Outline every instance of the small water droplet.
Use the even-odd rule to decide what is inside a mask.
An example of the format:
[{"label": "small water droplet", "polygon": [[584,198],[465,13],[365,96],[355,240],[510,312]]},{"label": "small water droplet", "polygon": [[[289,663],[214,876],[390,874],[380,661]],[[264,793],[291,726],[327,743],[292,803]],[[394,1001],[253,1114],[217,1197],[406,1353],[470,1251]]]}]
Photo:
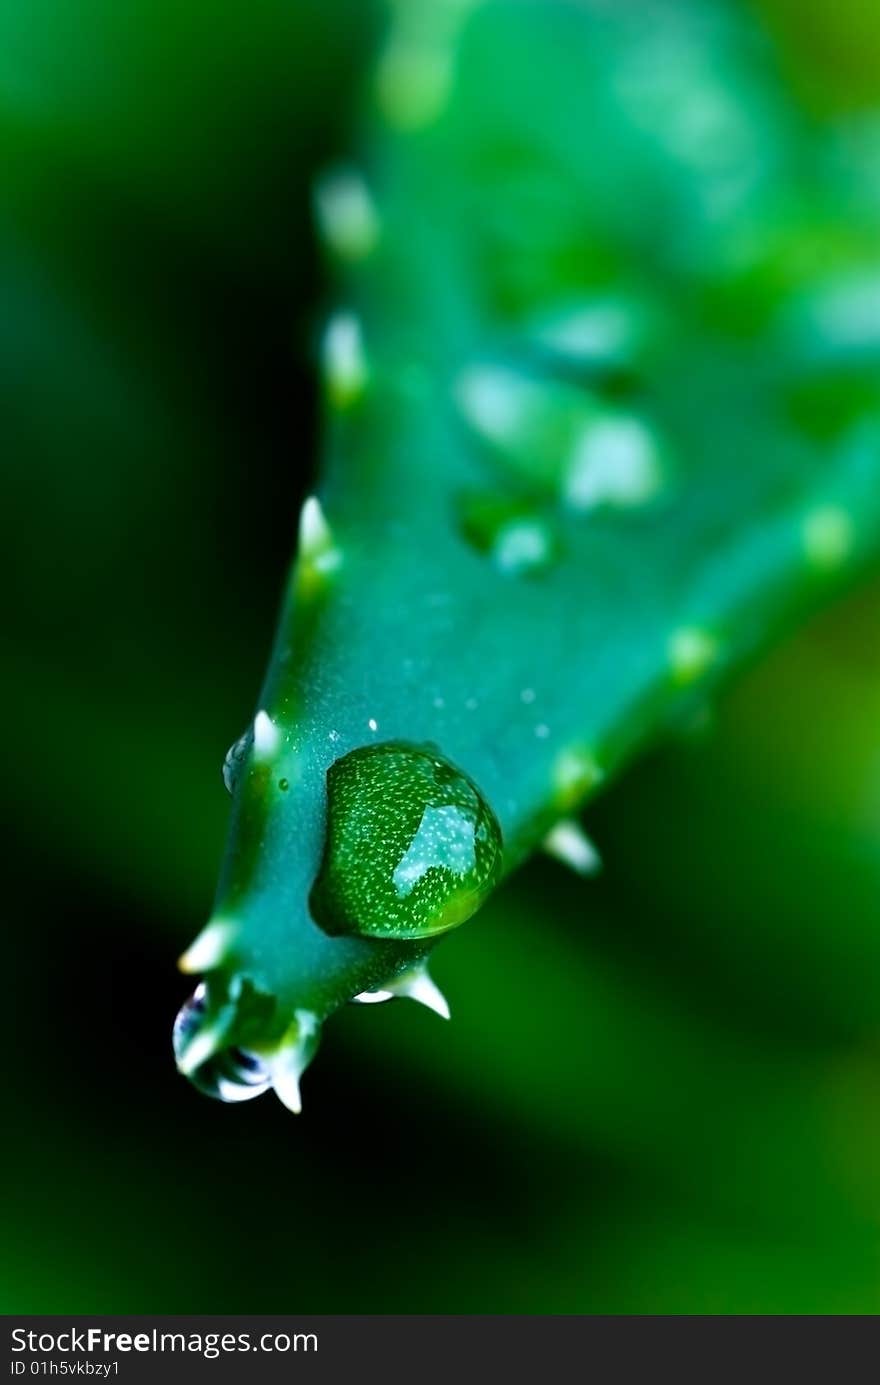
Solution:
[{"label": "small water droplet", "polygon": [[462,415],[478,437],[492,448],[528,482],[555,491],[561,480],[563,463],[584,407],[584,393],[578,389],[500,366],[478,365],[463,371],[456,388],[456,400]]},{"label": "small water droplet", "polygon": [[[203,1093],[224,1102],[231,1103],[252,1099],[267,1090],[271,1083],[271,1074],[267,1066],[259,1057],[236,1046],[220,1047],[216,1052],[212,1052],[186,1073],[190,1081]],[[179,1065],[184,1065],[187,1052],[212,1023],[208,1011],[206,986],[202,983],[180,1009],[175,1021],[172,1039],[175,1056]]]},{"label": "small water droplet", "polygon": [[222,765],[222,775],[225,787],[231,795],[234,791],[242,774],[252,736],[252,728],[248,728],[232,745],[227,752]]},{"label": "small water droplet", "polygon": [[287,778],[279,778],[278,785],[279,789],[283,792],[287,792],[289,788],[289,782]]},{"label": "small water droplet", "polygon": [[552,308],[529,324],[529,334],[539,347],[562,365],[568,365],[591,371],[610,371],[631,370],[641,361],[654,326],[653,317],[647,303],[632,295],[598,291],[594,296]]},{"label": "small water droplet", "polygon": [[559,547],[555,526],[551,518],[529,504],[503,498],[494,493],[471,493],[458,499],[459,519],[463,536],[477,551],[490,557],[501,572],[511,575],[528,575],[542,572],[556,560]]},{"label": "small water droplet", "polygon": [[505,572],[518,573],[546,567],[552,561],[554,546],[549,527],[539,521],[530,519],[519,519],[511,522],[500,529],[493,544],[493,556],[498,567]]},{"label": "small water droplet", "polygon": [[380,938],[426,938],[462,923],[478,909],[498,878],[501,861],[501,833],[495,815],[471,779],[431,747],[391,742],[357,749],[336,762],[328,771],[328,825],[323,862],[309,901],[316,919],[329,933],[351,933]]},{"label": "small water droplet", "polygon": [[876,362],[880,351],[880,272],[876,263],[855,266],[809,284],[807,291],[793,296],[780,313],[780,335],[788,350],[811,365]]},{"label": "small water droplet", "polygon": [[367,1004],[383,1003],[395,998],[390,990],[378,990],[376,991],[366,991],[356,994],[352,999],[352,1003]]},{"label": "small water droplet", "polygon": [[662,484],[663,472],[658,445],[652,431],[636,417],[621,413],[592,418],[576,442],[564,487],[565,497],[573,509],[584,511],[603,505],[623,507],[636,506],[650,500]]},{"label": "small water droplet", "polygon": [[[563,381],[497,367],[481,366],[467,369],[459,380],[456,397],[460,410],[476,435],[506,463],[516,480],[545,494],[547,501],[562,498],[574,509],[585,511],[601,506],[626,507],[641,505],[654,497],[667,480],[668,458],[655,426],[633,412],[610,404],[598,391]],[[553,557],[552,533],[547,558]],[[475,524],[466,513],[465,526]],[[532,521],[540,520],[540,514],[532,512]]]}]

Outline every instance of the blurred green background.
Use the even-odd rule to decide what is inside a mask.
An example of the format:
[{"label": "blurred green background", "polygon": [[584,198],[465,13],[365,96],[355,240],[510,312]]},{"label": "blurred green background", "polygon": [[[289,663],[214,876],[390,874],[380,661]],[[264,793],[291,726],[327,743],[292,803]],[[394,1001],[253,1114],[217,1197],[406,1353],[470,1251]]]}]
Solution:
[{"label": "blurred green background", "polygon": [[[228,811],[219,762],[253,711],[301,497],[313,471],[312,328],[323,291],[309,221],[310,177],[346,143],[346,98],[376,34],[377,13],[359,0],[131,0],[2,0],[0,15],[0,436],[6,478],[2,554],[11,606],[3,637],[9,837],[5,959],[6,1097],[2,1311],[874,1313],[880,1305],[880,587],[855,594],[751,672],[700,735],[655,753],[590,810],[587,825],[606,858],[602,880],[585,888],[548,862],[515,876],[476,922],[439,948],[434,969],[454,1008],[450,1027],[416,1006],[354,1007],[332,1026],[304,1083],[305,1115],[295,1120],[270,1097],[234,1108],[208,1102],[174,1072],[170,1023],[188,988],[173,962],[209,912]],[[880,102],[880,19],[864,4],[769,0],[758,8],[781,46],[792,91],[817,112]]]}]

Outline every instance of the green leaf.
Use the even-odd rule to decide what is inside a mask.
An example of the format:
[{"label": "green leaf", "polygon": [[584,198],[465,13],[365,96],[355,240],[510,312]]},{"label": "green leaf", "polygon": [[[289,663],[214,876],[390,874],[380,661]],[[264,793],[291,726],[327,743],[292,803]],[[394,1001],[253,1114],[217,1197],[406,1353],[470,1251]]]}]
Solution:
[{"label": "green leaf", "polygon": [[[429,993],[422,925],[324,931],[308,904],[326,850],[328,773],[346,756],[392,742],[431,747],[474,785],[500,825],[507,874],[546,840],[578,870],[589,865],[589,844],[558,826],[639,751],[702,705],[731,672],[877,557],[880,546],[880,337],[865,306],[880,278],[875,208],[836,210],[841,189],[823,140],[790,104],[757,37],[723,6],[627,6],[623,15],[560,3],[426,3],[397,7],[370,84],[360,163],[332,170],[315,199],[337,290],[321,344],[327,420],[319,492],[303,509],[298,553],[256,719],[232,758],[234,801],[230,843],[213,918],[182,962],[208,979],[177,1025],[178,1065],[215,1094],[253,1095],[272,1083],[293,1109],[324,1018],[347,1000]],[[359,838],[364,880],[401,853],[400,804],[413,796],[403,779],[370,814],[374,840]]]}]

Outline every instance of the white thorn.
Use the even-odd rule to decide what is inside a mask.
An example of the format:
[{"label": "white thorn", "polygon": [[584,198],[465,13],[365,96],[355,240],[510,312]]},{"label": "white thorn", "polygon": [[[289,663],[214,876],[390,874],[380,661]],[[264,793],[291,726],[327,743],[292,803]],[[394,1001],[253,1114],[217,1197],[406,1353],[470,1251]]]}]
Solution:
[{"label": "white thorn", "polygon": [[277,1096],[284,1106],[294,1114],[301,1114],[302,1104],[300,1084],[301,1071],[293,1059],[287,1060],[280,1058],[272,1064],[272,1076],[273,1088]]},{"label": "white thorn", "polygon": [[275,1093],[286,1108],[295,1114],[300,1114],[302,1109],[300,1081],[314,1053],[319,1029],[318,1020],[312,1012],[300,1009],[295,1011],[295,1020],[289,1031],[291,1037],[283,1041],[272,1057],[266,1060],[270,1070]]},{"label": "white thorn", "polygon": [[581,875],[587,876],[596,874],[601,868],[601,858],[595,846],[580,826],[578,822],[572,819],[562,819],[551,831],[543,841],[543,849]]},{"label": "white thorn", "polygon": [[319,500],[314,496],[308,496],[304,502],[300,516],[299,531],[299,550],[305,557],[312,559],[318,554],[333,546],[331,532]]},{"label": "white thorn", "polygon": [[382,57],[376,77],[379,102],[388,121],[396,128],[407,131],[419,130],[431,124],[442,112],[447,100],[452,78],[452,54],[446,49],[434,50],[403,40],[393,40]]},{"label": "white thorn", "polygon": [[315,208],[320,228],[328,244],[342,259],[357,262],[367,257],[375,247],[379,237],[379,220],[374,201],[362,176],[356,169],[347,167],[331,170],[320,179],[315,189]]},{"label": "white thorn", "polygon": [[411,0],[395,0],[396,21],[376,73],[376,91],[380,106],[387,120],[399,129],[410,131],[423,129],[439,117],[445,108],[453,81],[457,37],[466,18],[481,0],[432,0],[431,4],[413,4]]},{"label": "white thorn", "polygon": [[682,627],[674,630],[668,641],[668,658],[673,677],[678,684],[686,686],[699,680],[718,659],[718,641],[710,631],[697,627]]},{"label": "white thorn", "polygon": [[335,570],[341,563],[342,555],[334,540],[319,500],[311,495],[304,502],[300,516],[298,548],[298,579],[307,589],[314,586],[323,576]]},{"label": "white thorn", "polygon": [[555,788],[560,806],[570,808],[574,806],[603,780],[605,773],[590,750],[575,748],[567,748],[560,753],[555,762],[553,772]]},{"label": "white thorn", "polygon": [[367,379],[367,368],[360,322],[354,314],[342,311],[331,318],[326,327],[323,342],[323,359],[330,399],[338,408],[345,408],[354,403],[364,390]]},{"label": "white thorn", "polygon": [[815,568],[827,571],[834,571],[843,565],[850,556],[854,543],[854,532],[852,518],[841,506],[825,505],[815,509],[807,515],[803,528],[803,542],[808,560]]},{"label": "white thorn", "polygon": [[181,971],[188,974],[204,973],[215,969],[222,964],[228,954],[230,946],[237,930],[237,925],[230,920],[217,919],[211,921],[202,931],[179,959],[178,966]]},{"label": "white thorn", "polygon": [[450,1019],[450,1007],[445,997],[429,974],[426,965],[422,964],[396,978],[387,988],[392,996],[411,999],[425,1006],[444,1019]]},{"label": "white thorn", "polygon": [[359,993],[353,997],[353,1003],[366,1004],[370,1004],[381,1003],[393,999],[393,993],[389,990],[378,990],[376,991],[366,991]]},{"label": "white thorn", "polygon": [[254,720],[254,728],[253,749],[255,757],[259,759],[266,759],[272,756],[277,749],[282,735],[266,711],[261,709],[257,713]]}]

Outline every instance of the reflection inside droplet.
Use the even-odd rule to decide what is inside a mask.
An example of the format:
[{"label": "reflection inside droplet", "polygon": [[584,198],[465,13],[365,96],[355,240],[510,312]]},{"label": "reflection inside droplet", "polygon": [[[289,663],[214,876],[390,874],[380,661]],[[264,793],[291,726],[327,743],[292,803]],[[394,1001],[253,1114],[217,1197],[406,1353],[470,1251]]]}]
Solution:
[{"label": "reflection inside droplet", "polygon": [[429,807],[425,809],[418,829],[408,849],[392,875],[392,882],[401,898],[409,895],[417,882],[441,860],[454,873],[461,877],[474,870],[476,863],[472,816],[452,804],[437,808]]},{"label": "reflection inside droplet", "polygon": [[[210,1040],[212,1020],[209,1014],[206,985],[202,983],[180,1009],[175,1021],[172,1038],[175,1058],[193,1084],[203,1093],[226,1103],[245,1101],[262,1094],[271,1084],[271,1075],[266,1065],[259,1057],[234,1046],[207,1053],[206,1057],[191,1068],[187,1067],[187,1057],[196,1045],[206,1039]],[[205,1047],[210,1050],[210,1041]]]}]

